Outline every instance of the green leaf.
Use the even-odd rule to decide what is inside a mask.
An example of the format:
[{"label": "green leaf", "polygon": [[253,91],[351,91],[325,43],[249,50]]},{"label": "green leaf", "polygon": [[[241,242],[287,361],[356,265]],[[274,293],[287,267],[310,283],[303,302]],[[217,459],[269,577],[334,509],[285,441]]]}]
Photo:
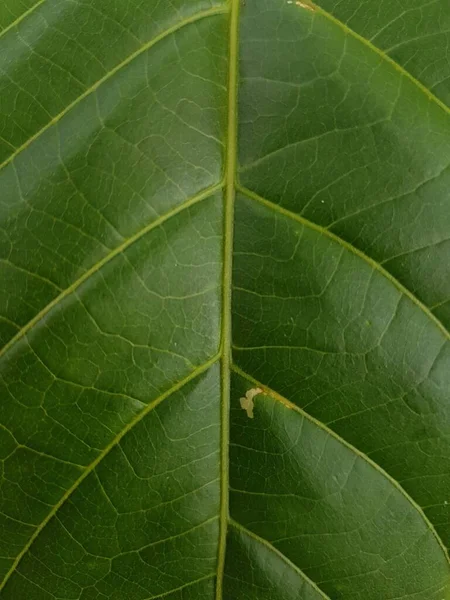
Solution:
[{"label": "green leaf", "polygon": [[3,600],[442,600],[450,599],[450,166],[450,5],[448,1],[272,0],[172,0],[3,0],[0,6],[0,300],[1,380],[0,595]]}]

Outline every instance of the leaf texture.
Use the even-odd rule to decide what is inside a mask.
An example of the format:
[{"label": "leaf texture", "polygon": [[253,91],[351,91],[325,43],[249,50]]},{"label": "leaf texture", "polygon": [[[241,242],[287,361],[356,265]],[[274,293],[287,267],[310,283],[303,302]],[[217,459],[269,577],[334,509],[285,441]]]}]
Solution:
[{"label": "leaf texture", "polygon": [[[396,2],[250,0],[147,2],[139,0],[5,0],[0,7],[0,306],[1,374],[0,597],[5,600],[326,600],[445,600],[450,597],[450,196],[450,5],[444,0]],[[244,410],[239,399],[251,397],[253,405]]]}]

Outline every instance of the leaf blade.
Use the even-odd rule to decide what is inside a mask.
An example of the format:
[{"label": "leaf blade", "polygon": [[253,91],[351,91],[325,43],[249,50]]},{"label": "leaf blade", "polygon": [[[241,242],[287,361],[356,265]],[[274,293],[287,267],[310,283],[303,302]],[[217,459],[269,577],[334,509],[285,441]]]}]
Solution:
[{"label": "leaf blade", "polygon": [[[0,568],[9,573],[1,591],[8,597],[97,599],[303,597],[440,599],[449,593],[450,568],[443,541],[448,542],[448,379],[448,190],[449,127],[444,57],[437,58],[435,41],[446,40],[444,0],[383,7],[325,0],[320,5],[280,0],[223,4],[208,1],[156,3],[50,0],[34,6],[28,0],[19,7],[0,7],[0,85],[5,108],[0,117],[1,202],[3,279],[7,294],[1,302],[1,339],[7,343],[1,364],[4,396],[0,448],[2,462]],[[256,390],[251,420],[238,403]],[[227,519],[229,468],[231,513],[243,524]],[[244,377],[235,377],[230,399],[230,369]],[[429,27],[422,15],[440,15]]]}]

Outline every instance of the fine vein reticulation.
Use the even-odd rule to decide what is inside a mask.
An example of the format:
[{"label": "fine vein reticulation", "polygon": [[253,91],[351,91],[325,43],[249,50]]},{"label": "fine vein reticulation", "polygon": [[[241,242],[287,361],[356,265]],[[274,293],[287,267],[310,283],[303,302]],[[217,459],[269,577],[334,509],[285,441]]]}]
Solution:
[{"label": "fine vein reticulation", "polygon": [[[442,600],[450,593],[448,468],[449,376],[448,202],[450,147],[447,62],[428,41],[447,42],[450,10],[442,0],[374,11],[369,2],[287,2],[279,0],[212,2],[205,5],[118,3],[114,10],[97,3],[43,0],[0,10],[0,77],[8,118],[0,117],[1,216],[5,299],[0,317],[2,410],[0,457],[2,461],[0,565],[4,600],[20,598],[191,598],[293,600],[413,598],[417,600]],[[253,387],[259,388],[250,420],[238,401]]]}]

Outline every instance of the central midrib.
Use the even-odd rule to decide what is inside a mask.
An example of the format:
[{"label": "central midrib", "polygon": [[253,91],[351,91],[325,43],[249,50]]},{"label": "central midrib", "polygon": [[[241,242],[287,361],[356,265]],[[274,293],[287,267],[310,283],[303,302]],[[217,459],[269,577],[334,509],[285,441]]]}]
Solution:
[{"label": "central midrib", "polygon": [[220,503],[220,520],[216,588],[216,600],[223,600],[223,586],[227,532],[229,517],[229,418],[230,394],[231,354],[232,345],[231,341],[232,311],[231,300],[233,245],[234,213],[234,206],[237,180],[237,104],[238,82],[238,62],[239,42],[238,37],[240,0],[229,0],[229,63],[228,86],[228,117],[225,174],[225,201],[224,236],[223,249],[224,253],[223,276],[222,326],[221,333],[221,421],[221,463],[220,472],[221,480]]}]

